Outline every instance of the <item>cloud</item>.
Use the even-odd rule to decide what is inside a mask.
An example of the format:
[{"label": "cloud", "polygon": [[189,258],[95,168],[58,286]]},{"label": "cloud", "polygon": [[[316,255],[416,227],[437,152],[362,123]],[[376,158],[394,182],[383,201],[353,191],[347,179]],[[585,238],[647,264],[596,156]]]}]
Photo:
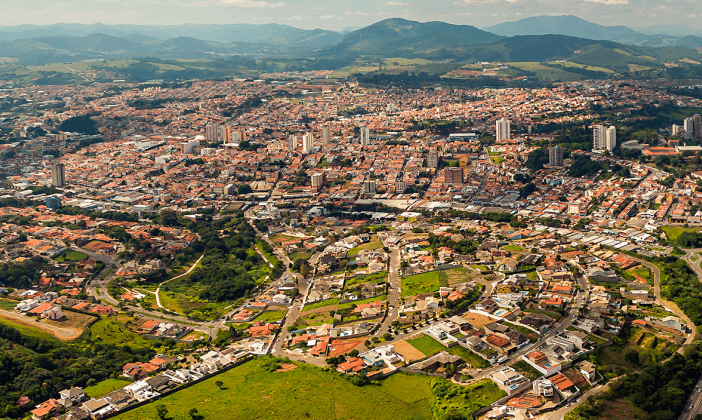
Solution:
[{"label": "cloud", "polygon": [[390,1],[385,4],[392,6],[401,6],[405,7],[409,6],[409,3],[404,2],[400,2]]},{"label": "cloud", "polygon": [[600,3],[600,4],[609,5],[624,5],[629,4],[629,0],[585,0],[585,2]]},{"label": "cloud", "polygon": [[321,16],[320,19],[330,19],[336,17],[333,15],[323,15],[325,16]]}]

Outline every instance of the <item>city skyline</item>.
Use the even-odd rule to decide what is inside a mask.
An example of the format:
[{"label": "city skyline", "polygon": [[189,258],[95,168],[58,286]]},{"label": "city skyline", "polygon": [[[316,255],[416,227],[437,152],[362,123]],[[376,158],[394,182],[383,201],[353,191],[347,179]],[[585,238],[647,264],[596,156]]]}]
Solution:
[{"label": "city skyline", "polygon": [[395,1],[359,2],[352,5],[340,4],[336,5],[318,0],[307,2],[296,0],[100,0],[93,1],[77,0],[48,1],[43,0],[8,0],[0,16],[0,27],[24,25],[46,25],[59,23],[160,25],[250,23],[255,24],[272,23],[285,24],[305,29],[317,28],[337,31],[366,26],[388,18],[397,17],[424,22],[433,21],[470,25],[483,28],[500,23],[515,21],[529,17],[548,15],[574,15],[594,23],[607,26],[625,25],[635,29],[650,26],[676,26],[683,32],[690,27],[702,32],[702,25],[697,17],[702,16],[702,4],[691,1],[668,2],[661,0],[646,0],[635,2],[627,0],[443,0],[438,2],[416,1]]}]

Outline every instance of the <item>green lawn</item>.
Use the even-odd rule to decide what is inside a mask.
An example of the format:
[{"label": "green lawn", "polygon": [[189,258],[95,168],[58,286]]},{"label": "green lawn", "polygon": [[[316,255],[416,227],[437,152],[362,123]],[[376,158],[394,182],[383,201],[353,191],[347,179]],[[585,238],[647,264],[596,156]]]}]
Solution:
[{"label": "green lawn", "polygon": [[329,299],[322,301],[317,302],[310,304],[306,304],[303,309],[305,311],[323,307],[337,305],[338,303],[338,298],[333,298],[335,299]]},{"label": "green lawn", "polygon": [[263,249],[261,242],[256,243],[256,247],[265,257],[269,262],[275,265],[276,264],[280,262],[278,258],[274,255],[267,252]]},{"label": "green lawn", "polygon": [[366,283],[373,283],[377,284],[383,282],[387,282],[388,272],[379,272],[377,273],[370,274],[363,276],[347,278],[345,282],[344,287],[346,289]]},{"label": "green lawn", "polygon": [[663,226],[661,228],[669,239],[674,242],[683,232],[699,232],[700,228],[693,227],[671,226]]},{"label": "green lawn", "polygon": [[267,311],[255,318],[254,321],[271,322],[279,321],[284,317],[288,310],[282,310],[280,311]]},{"label": "green lawn", "polygon": [[379,249],[383,247],[383,243],[380,241],[372,241],[358,246],[350,250],[347,254],[347,256],[351,256],[356,255],[362,250],[374,250]]},{"label": "green lawn", "polygon": [[423,335],[415,339],[407,340],[408,343],[414,347],[423,354],[428,357],[437,353],[441,351],[447,351],[448,349],[443,345],[431,337],[427,335]]},{"label": "green lawn", "polygon": [[536,271],[532,271],[527,273],[527,279],[533,281],[538,281],[539,279],[538,275]]},{"label": "green lawn", "polygon": [[504,245],[503,248],[507,251],[514,252],[523,251],[523,248],[519,246],[513,245],[507,244],[509,245]]},{"label": "green lawn", "polygon": [[92,398],[99,398],[115,390],[122,388],[132,382],[125,379],[112,379],[110,378],[98,383],[95,385],[85,388],[84,392]]},{"label": "green lawn", "polygon": [[424,293],[438,291],[440,284],[439,275],[437,271],[434,271],[425,273],[403,277],[401,281],[402,296],[412,296]]},{"label": "green lawn", "polygon": [[[190,420],[189,412],[193,407],[207,420],[251,419],[270,420],[283,418],[296,419],[351,419],[358,420],[433,419],[432,408],[435,400],[431,389],[431,377],[395,374],[375,385],[360,387],[353,386],[348,378],[333,372],[326,372],[319,368],[308,365],[298,365],[295,369],[285,372],[273,372],[265,368],[269,358],[258,358],[210,379],[161,399],[156,402],[116,416],[116,420],[157,419],[156,407],[163,403],[168,410],[168,417],[174,420]],[[223,382],[222,390],[214,384],[218,381]],[[476,402],[482,397],[476,392]]]},{"label": "green lawn", "polygon": [[81,261],[87,259],[88,257],[86,254],[69,249],[54,259],[58,262],[66,262]]},{"label": "green lawn", "polygon": [[484,265],[472,265],[471,267],[479,271],[487,271],[488,269],[488,267]]}]

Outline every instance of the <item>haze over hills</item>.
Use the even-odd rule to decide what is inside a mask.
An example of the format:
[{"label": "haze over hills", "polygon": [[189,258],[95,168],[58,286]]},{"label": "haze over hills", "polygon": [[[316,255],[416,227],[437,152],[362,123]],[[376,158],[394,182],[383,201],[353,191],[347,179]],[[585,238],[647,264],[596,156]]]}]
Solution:
[{"label": "haze over hills", "polygon": [[164,40],[181,37],[191,38],[221,43],[241,42],[279,45],[302,46],[316,47],[335,44],[342,39],[342,34],[337,32],[318,29],[310,30],[296,28],[288,25],[274,24],[232,24],[226,25],[204,24],[189,24],[173,26],[110,25],[97,23],[92,25],[78,24],[59,24],[43,26],[29,25],[0,27],[0,41],[5,41],[59,36],[72,37],[83,37],[98,33],[133,40],[135,36],[141,36],[151,40]]},{"label": "haze over hills", "polygon": [[624,26],[604,26],[584,20],[576,16],[568,15],[561,16],[541,16],[531,17],[512,22],[506,22],[485,28],[484,30],[502,36],[533,35],[539,35],[556,34],[596,40],[607,40],[628,44],[655,47],[683,45],[692,48],[702,47],[702,38],[677,36],[666,34],[644,34]]}]

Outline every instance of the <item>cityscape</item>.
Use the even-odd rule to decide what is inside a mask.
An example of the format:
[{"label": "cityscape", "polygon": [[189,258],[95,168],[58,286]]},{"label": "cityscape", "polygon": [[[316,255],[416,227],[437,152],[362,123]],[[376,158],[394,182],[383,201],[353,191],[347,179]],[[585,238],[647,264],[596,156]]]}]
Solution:
[{"label": "cityscape", "polygon": [[[702,277],[702,97],[694,59],[678,58],[644,71],[631,62],[615,74],[578,61],[560,60],[557,65],[583,77],[554,80],[535,73],[525,77],[510,71],[529,62],[556,71],[552,61],[477,61],[452,69],[454,60],[425,62],[393,54],[357,73],[329,58],[324,69],[274,67],[275,60],[306,60],[304,48],[297,58],[261,58],[261,42],[234,75],[167,77],[177,63],[197,63],[203,58],[154,59],[161,77],[144,80],[120,71],[137,69],[136,56],[121,63],[84,59],[46,64],[68,66],[48,76],[20,55],[0,61],[0,419],[63,420],[104,419],[337,419],[702,419]],[[626,45],[698,53],[702,45],[682,46],[676,34],[664,46]],[[213,67],[243,57],[209,60]],[[413,71],[445,65],[431,75]]]}]

